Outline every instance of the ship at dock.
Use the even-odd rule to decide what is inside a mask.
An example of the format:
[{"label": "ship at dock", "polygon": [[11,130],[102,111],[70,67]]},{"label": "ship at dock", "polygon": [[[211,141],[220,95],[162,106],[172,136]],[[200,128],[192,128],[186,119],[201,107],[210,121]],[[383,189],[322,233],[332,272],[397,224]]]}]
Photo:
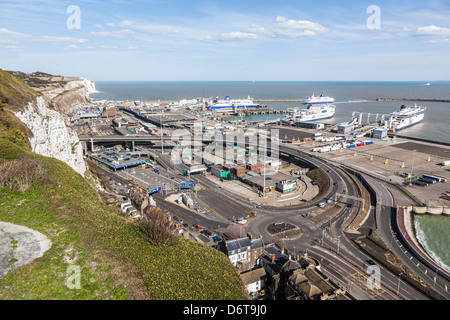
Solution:
[{"label": "ship at dock", "polygon": [[208,106],[208,110],[212,110],[222,112],[231,112],[236,111],[236,109],[259,108],[262,106],[258,104],[253,101],[253,100],[250,96],[246,99],[232,99],[228,96],[224,98],[226,99],[220,100],[217,98],[210,102]]},{"label": "ship at dock", "polygon": [[427,109],[426,107],[422,107],[415,105],[414,107],[402,105],[399,111],[392,112],[389,116],[385,121],[385,123],[390,130],[394,132],[402,130],[410,127],[417,124],[421,123],[424,119],[425,112]]},{"label": "ship at dock", "polygon": [[285,122],[290,122],[294,123],[299,122],[308,122],[326,119],[330,118],[334,116],[337,107],[333,104],[335,100],[334,98],[328,97],[322,94],[318,97],[313,96],[307,99],[305,103],[307,106],[306,108],[299,110],[297,108],[293,108],[286,110],[291,114],[287,116],[282,120]]},{"label": "ship at dock", "polygon": [[326,94],[322,94],[318,97],[314,96],[314,93],[310,98],[306,99],[305,104],[307,105],[326,104],[331,104],[335,103],[335,99],[327,96],[324,95]]}]

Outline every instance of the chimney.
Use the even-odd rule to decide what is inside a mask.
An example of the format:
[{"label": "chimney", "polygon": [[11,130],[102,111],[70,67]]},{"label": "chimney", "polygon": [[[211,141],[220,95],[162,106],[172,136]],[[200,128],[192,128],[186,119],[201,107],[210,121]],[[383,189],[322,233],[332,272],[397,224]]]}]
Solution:
[{"label": "chimney", "polygon": [[274,263],[275,259],[275,254],[273,254],[272,257],[272,263]]}]

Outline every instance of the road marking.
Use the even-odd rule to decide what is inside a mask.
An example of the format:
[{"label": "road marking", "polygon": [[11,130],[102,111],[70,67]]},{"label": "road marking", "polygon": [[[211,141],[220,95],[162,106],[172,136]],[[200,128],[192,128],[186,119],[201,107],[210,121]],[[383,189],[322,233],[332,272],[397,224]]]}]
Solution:
[{"label": "road marking", "polygon": [[378,296],[386,292],[386,291],[381,288],[379,289],[369,289],[367,285],[367,282],[369,278],[367,275],[362,274],[358,272],[357,272],[345,278],[345,279],[349,281],[363,290],[373,298]]},{"label": "road marking", "polygon": [[215,214],[225,221],[228,222],[228,220],[227,220],[217,212],[211,208],[199,199],[198,199],[200,203],[207,207],[209,209]]}]

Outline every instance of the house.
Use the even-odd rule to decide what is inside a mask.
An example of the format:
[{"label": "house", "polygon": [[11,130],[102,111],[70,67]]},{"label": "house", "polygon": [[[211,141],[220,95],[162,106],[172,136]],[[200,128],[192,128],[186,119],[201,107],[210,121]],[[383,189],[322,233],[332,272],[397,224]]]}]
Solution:
[{"label": "house", "polygon": [[241,279],[245,287],[249,294],[260,291],[260,290],[265,288],[265,284],[267,279],[267,275],[264,268],[261,267],[256,269],[245,272],[240,274]]},{"label": "house", "polygon": [[251,237],[244,237],[244,238],[222,241],[220,250],[225,253],[228,257],[233,265],[237,267],[240,272],[244,272],[252,269],[258,264],[258,260],[260,256],[264,250],[264,244],[261,238],[251,239]]},{"label": "house", "polygon": [[305,254],[300,260],[301,268],[296,269],[288,278],[287,280],[285,292],[286,293],[285,298],[289,300],[351,300],[352,298],[345,290],[326,276],[318,269],[316,267],[314,262]]},{"label": "house", "polygon": [[282,299],[285,295],[285,289],[288,278],[293,272],[301,267],[300,263],[292,259],[292,256],[274,244],[273,244],[266,247],[260,258],[260,263],[263,267],[268,275],[267,287],[272,294],[273,298],[278,299]]}]

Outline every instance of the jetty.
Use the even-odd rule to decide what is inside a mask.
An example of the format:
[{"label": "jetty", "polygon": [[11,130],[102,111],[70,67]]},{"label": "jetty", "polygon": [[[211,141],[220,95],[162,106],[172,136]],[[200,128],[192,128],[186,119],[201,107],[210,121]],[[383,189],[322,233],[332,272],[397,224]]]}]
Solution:
[{"label": "jetty", "polygon": [[450,103],[450,99],[440,99],[422,98],[380,98],[376,99],[377,102],[381,102],[400,101],[408,101],[427,102],[433,102]]},{"label": "jetty", "polygon": [[254,102],[259,102],[257,103],[266,102],[306,102],[306,100],[304,99],[254,99]]}]

